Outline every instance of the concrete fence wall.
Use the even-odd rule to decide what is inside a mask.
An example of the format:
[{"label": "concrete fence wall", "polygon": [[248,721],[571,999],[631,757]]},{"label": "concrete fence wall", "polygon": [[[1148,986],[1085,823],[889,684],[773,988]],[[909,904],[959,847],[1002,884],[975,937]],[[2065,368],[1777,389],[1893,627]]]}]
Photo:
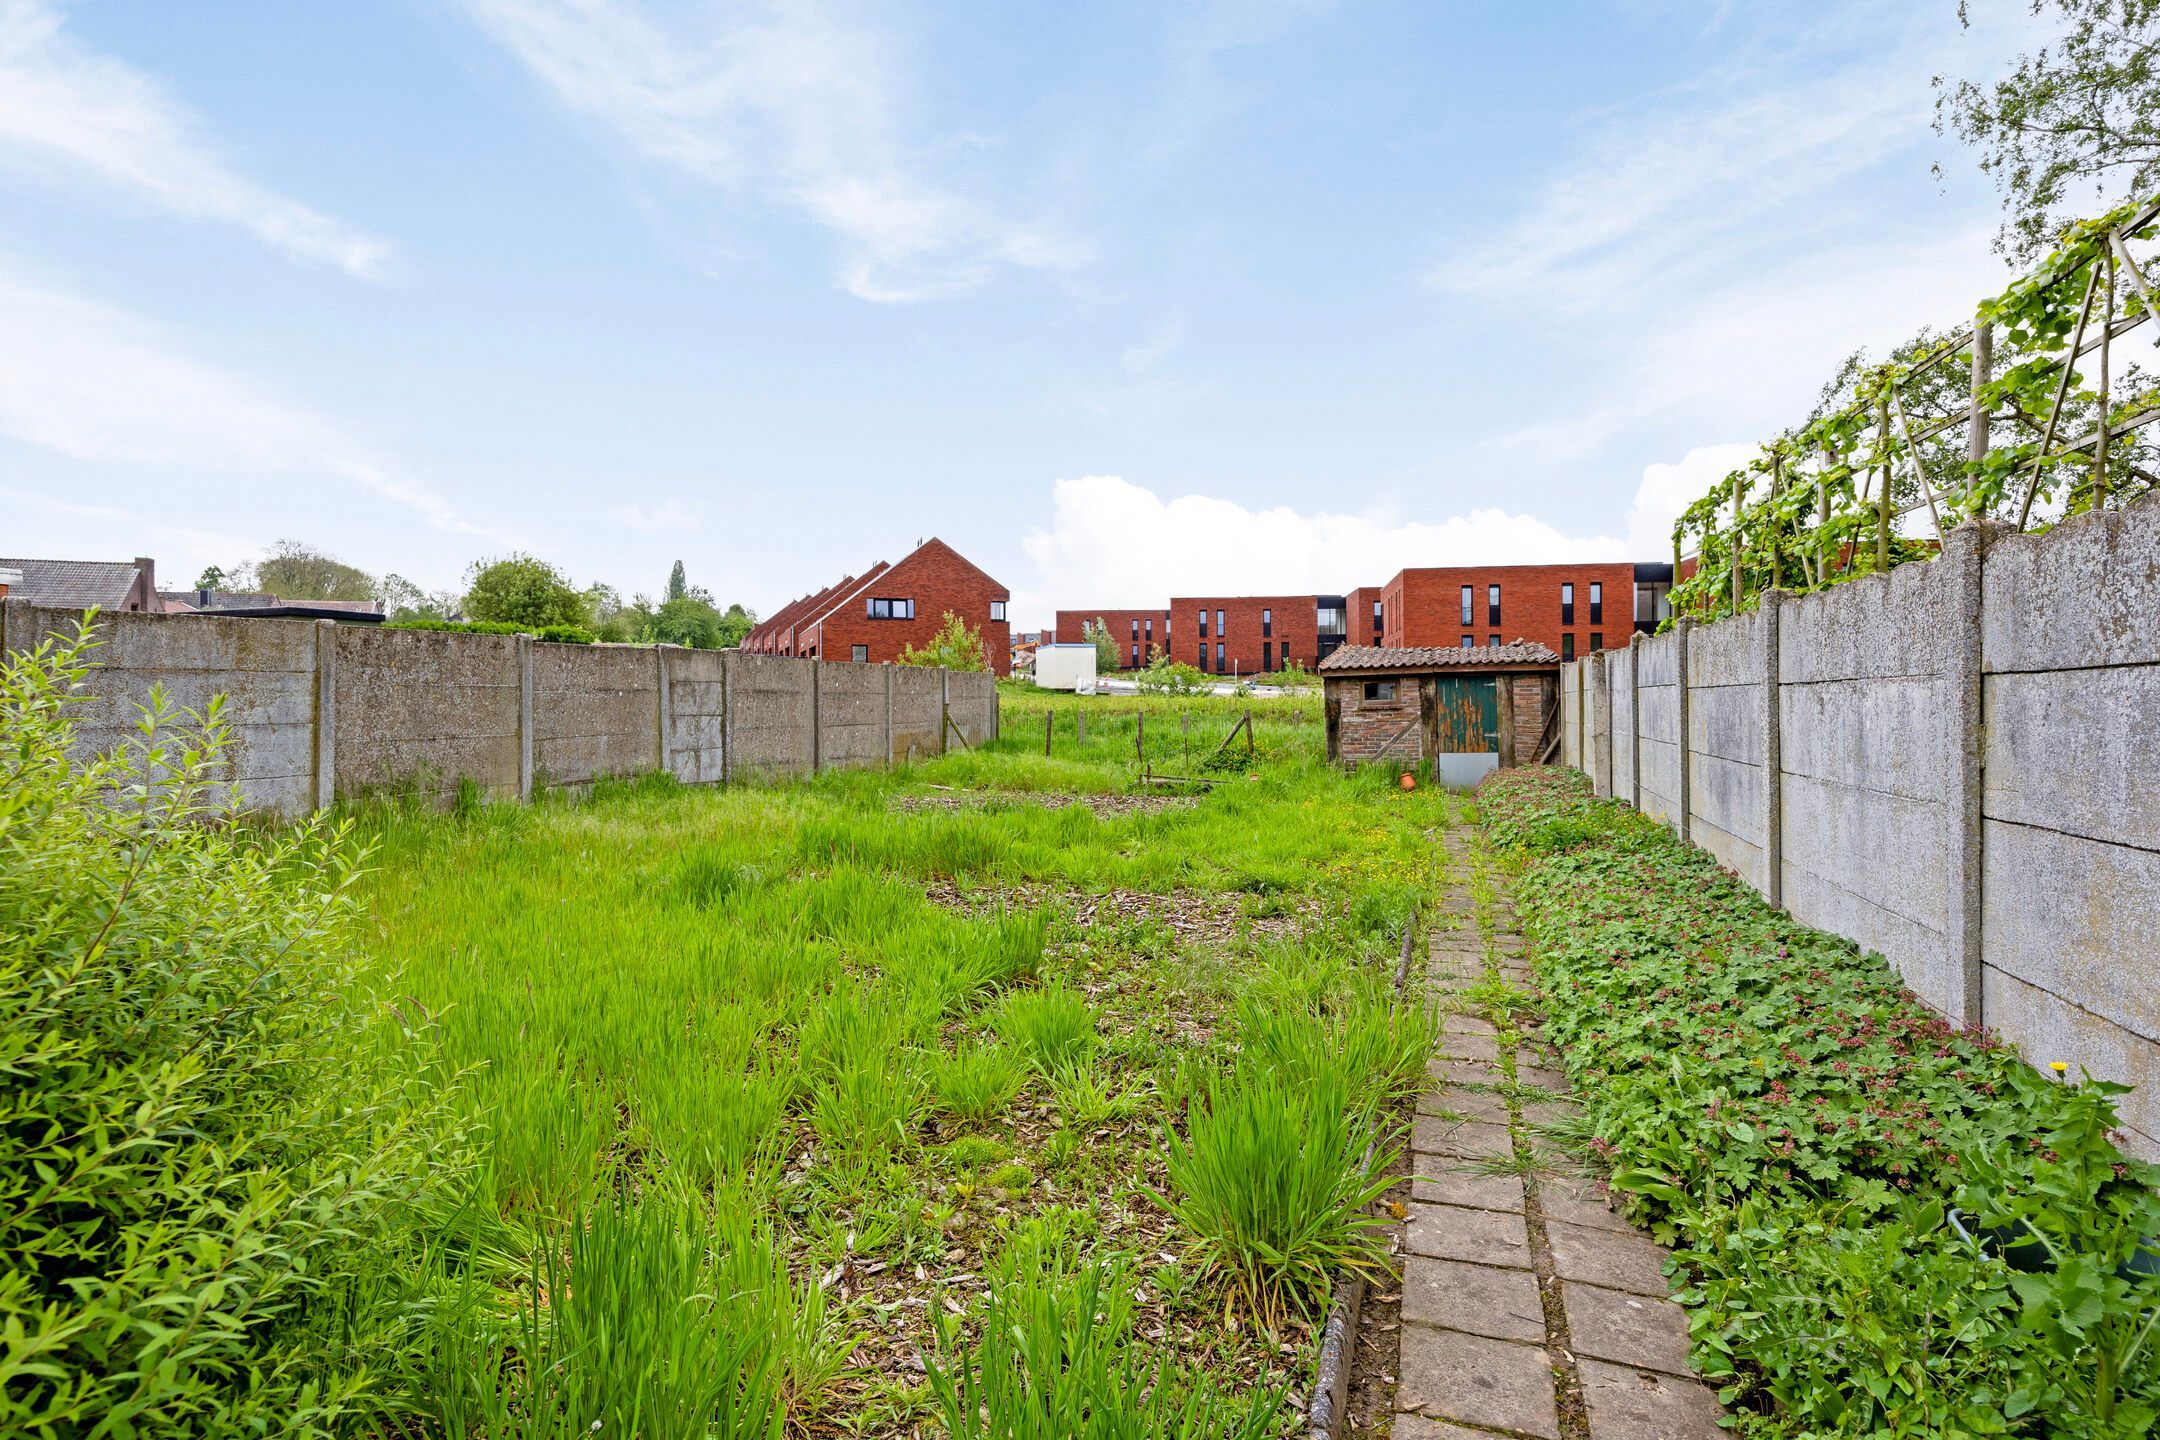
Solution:
[{"label": "concrete fence wall", "polygon": [[1884,954],[1923,1002],[1958,1024],[1989,1026],[2041,1063],[2059,1060],[2138,1087],[2122,1107],[2134,1151],[2160,1156],[2160,844],[2160,503],[2142,502],[2122,512],[2081,516],[2040,537],[1972,524],[1953,532],[1940,557],[1800,597],[1770,593],[1752,614],[1675,630],[1563,667],[1563,694],[1575,690],[1562,751],[1605,795],[1635,802],[1708,851],[1797,919]]},{"label": "concrete fence wall", "polygon": [[[997,735],[996,681],[985,674],[659,647],[544,644],[527,637],[396,630],[291,620],[116,613],[99,617],[99,645],[76,718],[86,750],[104,750],[131,733],[154,686],[163,684],[174,707],[200,709],[222,694],[233,731],[232,780],[250,807],[290,816],[369,792],[414,786],[445,800],[467,781],[495,799],[529,797],[536,785],[569,785],[663,770],[692,785],[940,755],[954,735],[972,746]],[[81,612],[0,600],[0,653],[27,651],[49,636],[73,634]]]}]

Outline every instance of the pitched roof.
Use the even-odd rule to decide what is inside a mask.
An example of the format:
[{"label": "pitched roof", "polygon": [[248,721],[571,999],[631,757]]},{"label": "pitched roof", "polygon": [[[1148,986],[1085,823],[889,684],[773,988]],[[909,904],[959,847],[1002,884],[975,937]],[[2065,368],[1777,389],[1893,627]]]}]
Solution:
[{"label": "pitched roof", "polygon": [[1508,644],[1468,648],[1345,646],[1337,648],[1318,667],[1321,672],[1368,670],[1394,670],[1505,665],[1543,665],[1559,663],[1559,655],[1544,645],[1520,639]]},{"label": "pitched roof", "polygon": [[108,610],[124,607],[140,573],[135,561],[103,561],[16,559],[0,557],[0,569],[18,570],[23,577],[19,586],[10,586],[9,597],[45,607],[84,608],[94,605]]}]

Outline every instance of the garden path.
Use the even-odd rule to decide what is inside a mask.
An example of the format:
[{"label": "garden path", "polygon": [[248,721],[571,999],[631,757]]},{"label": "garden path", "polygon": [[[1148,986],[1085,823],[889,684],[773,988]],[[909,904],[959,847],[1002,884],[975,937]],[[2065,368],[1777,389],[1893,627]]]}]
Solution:
[{"label": "garden path", "polygon": [[1668,1296],[1664,1249],[1618,1216],[1540,1127],[1580,1114],[1557,1056],[1521,1030],[1522,1015],[1493,1005],[1499,982],[1533,988],[1511,904],[1467,829],[1449,835],[1451,847],[1476,859],[1472,881],[1447,893],[1429,941],[1429,971],[1447,1013],[1439,1053],[1429,1067],[1437,1086],[1421,1098],[1412,1138],[1413,1189],[1406,1226],[1394,1440],[1492,1440],[1496,1434],[1550,1440],[1716,1440],[1720,1435],[1716,1394],[1689,1370],[1686,1315]]}]

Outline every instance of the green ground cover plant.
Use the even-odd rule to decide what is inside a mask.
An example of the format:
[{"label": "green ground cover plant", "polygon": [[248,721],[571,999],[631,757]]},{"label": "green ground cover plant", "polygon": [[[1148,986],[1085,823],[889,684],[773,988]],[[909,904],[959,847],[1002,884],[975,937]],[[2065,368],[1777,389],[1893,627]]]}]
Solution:
[{"label": "green ground cover plant", "polygon": [[1747,1430],[1765,1435],[2126,1437],[2149,1434],[2160,1412],[2159,1291],[2144,1238],[2160,1233],[2159,1169],[2127,1159],[2115,1145],[2114,1085],[2082,1077],[2074,1057],[2034,1057],[2061,1067],[2040,1072],[1985,1034],[1958,1032],[1924,1009],[1880,958],[1780,915],[1712,859],[1628,808],[1593,798],[1577,773],[1520,769],[1491,778],[1478,792],[1480,819],[1516,874],[1515,893],[1546,998],[1547,1032],[1562,1048],[1588,1112],[1590,1145],[1633,1214],[1674,1247],[1698,1365],[1723,1388]]}]

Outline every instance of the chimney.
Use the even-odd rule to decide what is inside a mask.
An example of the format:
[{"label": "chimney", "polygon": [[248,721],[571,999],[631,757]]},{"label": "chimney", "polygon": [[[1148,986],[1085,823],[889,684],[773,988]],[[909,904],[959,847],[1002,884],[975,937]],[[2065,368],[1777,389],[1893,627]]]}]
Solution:
[{"label": "chimney", "polygon": [[156,586],[154,558],[139,556],[134,558],[143,597],[140,608],[146,612],[161,612],[163,608]]},{"label": "chimney", "polygon": [[212,590],[207,587],[198,587],[196,593],[197,609],[208,609],[211,604]]}]

